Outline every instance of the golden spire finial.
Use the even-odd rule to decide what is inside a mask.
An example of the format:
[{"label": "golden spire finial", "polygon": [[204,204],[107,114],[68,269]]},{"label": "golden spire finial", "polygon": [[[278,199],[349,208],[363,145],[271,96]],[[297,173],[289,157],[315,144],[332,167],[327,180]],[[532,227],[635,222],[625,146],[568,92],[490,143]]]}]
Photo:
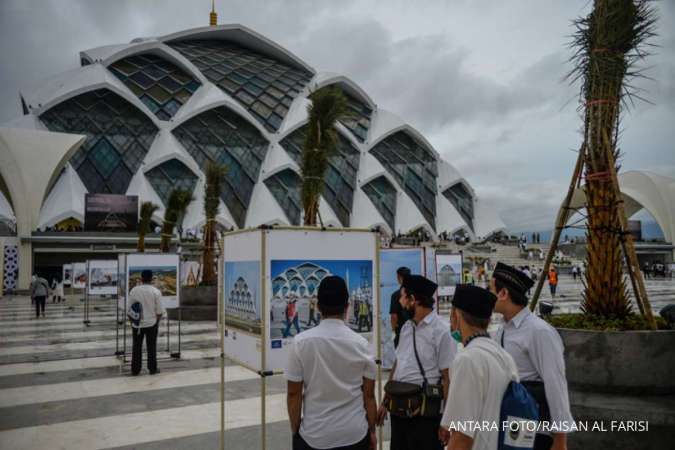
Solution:
[{"label": "golden spire finial", "polygon": [[209,15],[209,18],[210,26],[216,26],[217,24],[217,14],[215,11],[215,0],[212,0],[212,10]]}]

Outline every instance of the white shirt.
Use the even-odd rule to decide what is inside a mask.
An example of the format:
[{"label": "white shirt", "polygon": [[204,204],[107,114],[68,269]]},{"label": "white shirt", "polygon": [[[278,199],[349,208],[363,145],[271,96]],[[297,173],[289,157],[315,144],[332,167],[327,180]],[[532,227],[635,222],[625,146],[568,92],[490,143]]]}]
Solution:
[{"label": "white shirt", "polygon": [[[415,327],[417,351],[419,358],[426,375],[427,381],[431,384],[438,384],[441,377],[440,370],[449,369],[457,352],[457,344],[451,337],[448,323],[443,321],[433,310]],[[415,356],[413,344],[413,328],[415,324],[412,318],[404,324],[401,330],[399,344],[396,350],[396,366],[392,380],[423,385],[423,378]]]},{"label": "white shirt", "polygon": [[367,434],[368,426],[362,391],[363,378],[375,380],[377,371],[374,358],[368,349],[368,341],[347,327],[343,321],[338,319],[323,319],[319,325],[296,335],[288,353],[288,362],[285,372],[286,379],[293,382],[303,382],[303,415],[299,431],[301,436],[311,447],[321,449],[353,445],[363,439]]},{"label": "white shirt", "polygon": [[504,335],[504,348],[513,358],[518,368],[520,379],[524,381],[543,381],[552,422],[556,423],[561,428],[563,421],[570,425],[573,420],[570,409],[567,383],[565,374],[564,347],[560,336],[552,326],[532,313],[526,306],[508,322],[500,326],[495,336],[496,342],[501,343]]},{"label": "white shirt", "polygon": [[[452,367],[452,375],[447,402],[441,422],[441,426],[455,430],[473,439],[472,450],[496,450],[499,438],[501,404],[506,389],[511,381],[518,381],[518,372],[512,357],[493,340],[485,337],[474,338],[456,357]],[[479,424],[480,428],[470,424]],[[485,421],[489,426],[484,426]]]},{"label": "white shirt", "polygon": [[144,328],[154,326],[157,321],[157,316],[165,313],[164,307],[162,306],[161,299],[161,292],[156,288],[149,284],[142,284],[142,285],[134,287],[129,294],[128,313],[131,311],[131,306],[136,302],[140,302],[142,307],[141,319],[139,325],[131,324],[135,328]]}]

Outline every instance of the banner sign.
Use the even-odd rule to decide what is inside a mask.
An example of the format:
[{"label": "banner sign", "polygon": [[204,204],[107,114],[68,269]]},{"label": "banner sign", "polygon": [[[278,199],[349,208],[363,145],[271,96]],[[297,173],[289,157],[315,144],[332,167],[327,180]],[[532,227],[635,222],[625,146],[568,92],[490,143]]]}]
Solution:
[{"label": "banner sign", "polygon": [[138,216],[138,197],[112,194],[85,194],[85,218],[84,231],[110,231],[133,232],[137,230]]}]

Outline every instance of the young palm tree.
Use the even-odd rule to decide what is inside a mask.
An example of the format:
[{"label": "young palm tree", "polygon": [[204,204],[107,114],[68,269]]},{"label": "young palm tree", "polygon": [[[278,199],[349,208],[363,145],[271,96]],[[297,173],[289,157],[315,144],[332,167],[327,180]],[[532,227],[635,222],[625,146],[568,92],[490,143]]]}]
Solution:
[{"label": "young palm tree", "polygon": [[165,212],[161,235],[160,250],[163,253],[169,253],[171,241],[172,240],[174,227],[176,227],[182,219],[188,206],[192,200],[191,194],[189,192],[178,189],[171,192]]},{"label": "young palm tree", "polygon": [[145,251],[145,237],[148,232],[150,232],[151,220],[152,216],[159,208],[159,206],[151,202],[144,202],[141,204],[140,215],[140,220],[139,225],[138,236],[137,251],[141,253]]},{"label": "young palm tree", "polygon": [[655,22],[655,13],[645,0],[595,0],[593,10],[588,16],[577,21],[577,31],[573,43],[577,50],[574,58],[577,64],[571,76],[575,80],[582,80],[581,97],[585,111],[584,141],[586,146],[585,173],[586,181],[585,188],[587,211],[587,255],[582,310],[587,314],[608,318],[625,318],[631,311],[622,266],[622,239],[618,213],[621,194],[614,187],[611,176],[612,170],[619,171],[619,150],[617,144],[621,108],[636,95],[629,82],[630,78],[640,74],[635,68],[636,63],[645,57],[642,46],[646,39],[652,36]]},{"label": "young palm tree", "polygon": [[348,108],[346,98],[338,87],[326,87],[313,92],[310,96],[311,103],[308,107],[309,120],[307,133],[302,156],[302,190],[301,194],[304,212],[304,226],[316,226],[319,209],[319,202],[323,187],[325,174],[330,156],[335,152],[338,142],[338,133],[334,126],[336,122],[346,116]]},{"label": "young palm tree", "polygon": [[203,270],[202,281],[202,285],[212,285],[217,283],[217,275],[215,263],[216,229],[216,217],[218,213],[221,188],[222,182],[226,172],[226,167],[221,165],[210,163],[207,168],[206,175],[204,206],[206,221],[204,228],[204,245],[202,257],[202,264]]}]

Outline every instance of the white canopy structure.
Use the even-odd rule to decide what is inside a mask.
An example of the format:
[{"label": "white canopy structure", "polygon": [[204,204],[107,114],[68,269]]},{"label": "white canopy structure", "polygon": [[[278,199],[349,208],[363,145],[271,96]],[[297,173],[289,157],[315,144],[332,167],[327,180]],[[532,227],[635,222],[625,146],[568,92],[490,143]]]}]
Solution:
[{"label": "white canopy structure", "polygon": [[[628,171],[618,175],[620,189],[623,197],[626,214],[630,217],[644,208],[653,216],[663,233],[666,242],[675,243],[675,179],[645,171]],[[581,187],[574,192],[570,208],[581,208],[585,203],[585,194]]]}]

